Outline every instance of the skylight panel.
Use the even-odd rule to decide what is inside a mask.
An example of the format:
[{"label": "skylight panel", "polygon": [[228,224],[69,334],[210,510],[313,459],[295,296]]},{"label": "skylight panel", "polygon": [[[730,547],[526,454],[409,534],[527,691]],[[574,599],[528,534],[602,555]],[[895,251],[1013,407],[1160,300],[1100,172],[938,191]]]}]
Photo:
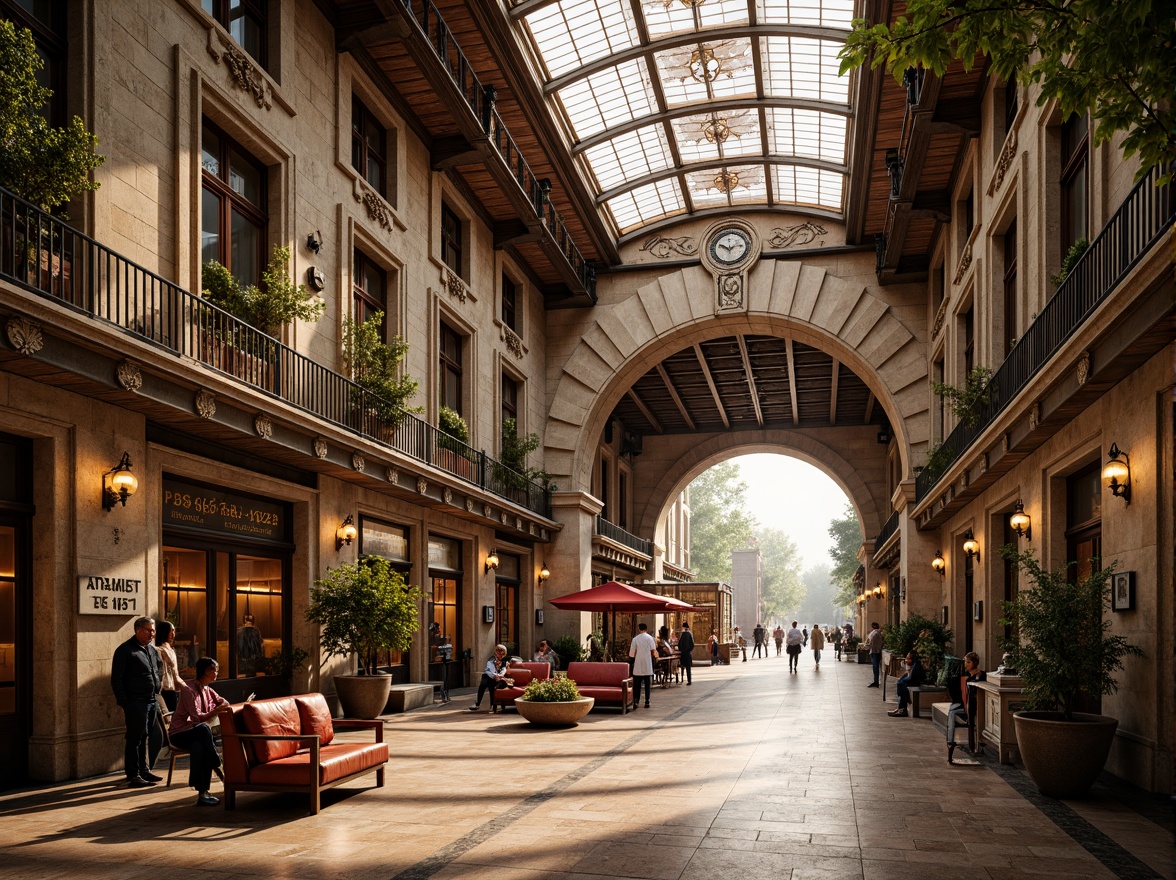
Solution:
[{"label": "skylight panel", "polygon": [[772,167],[775,197],[778,202],[815,206],[837,211],[842,209],[844,178],[842,174],[826,170],[799,166],[784,165]]},{"label": "skylight panel", "polygon": [[688,164],[736,156],[758,154],[762,148],[758,113],[751,110],[733,110],[683,117],[673,120],[672,126],[679,153],[684,164]]},{"label": "skylight panel", "polygon": [[572,126],[576,139],[580,140],[621,123],[652,114],[657,109],[646,65],[639,59],[634,59],[570,83],[558,92],[557,96]]},{"label": "skylight panel", "polygon": [[600,191],[609,190],[624,183],[670,167],[673,160],[663,126],[659,124],[622,134],[605,143],[593,147],[585,151],[584,157],[597,181]]},{"label": "skylight panel", "polygon": [[696,208],[708,208],[740,203],[767,202],[763,167],[759,165],[732,165],[724,167],[690,172],[686,175],[687,185]]},{"label": "skylight panel", "polygon": [[844,164],[846,151],[847,118],[841,115],[804,109],[778,108],[767,108],[766,113],[768,124],[768,148],[771,155],[809,158]]},{"label": "skylight panel", "polygon": [[580,67],[589,62],[637,45],[638,39],[630,4],[625,0],[567,0],[541,7],[526,17],[525,22],[538,53],[552,78]]},{"label": "skylight panel", "polygon": [[759,21],[766,23],[774,23],[810,25],[849,29],[853,14],[853,0],[759,0]]},{"label": "skylight panel", "polygon": [[764,90],[766,95],[772,97],[793,97],[847,103],[849,78],[838,76],[839,64],[838,53],[843,44],[837,41],[792,37],[765,37],[763,41]]},{"label": "skylight panel", "polygon": [[637,188],[610,199],[605,205],[621,233],[661,218],[685,212],[685,206],[676,180],[664,180]]},{"label": "skylight panel", "polygon": [[642,6],[650,39],[655,40],[678,34],[716,27],[748,24],[747,0],[705,0],[695,5],[681,0],[643,0]]},{"label": "skylight panel", "polygon": [[756,77],[753,64],[750,39],[734,39],[708,43],[690,44],[654,54],[667,106],[672,108],[719,98],[752,97],[756,96]]}]

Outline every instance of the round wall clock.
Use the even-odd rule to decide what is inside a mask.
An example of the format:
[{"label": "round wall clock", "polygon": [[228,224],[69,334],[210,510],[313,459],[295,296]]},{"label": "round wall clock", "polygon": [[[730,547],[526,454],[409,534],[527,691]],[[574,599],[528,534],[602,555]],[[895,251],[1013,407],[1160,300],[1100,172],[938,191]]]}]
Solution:
[{"label": "round wall clock", "polygon": [[710,241],[709,248],[709,254],[715,263],[723,265],[733,265],[739,263],[749,252],[751,245],[749,237],[745,231],[739,228],[729,228],[717,232]]}]

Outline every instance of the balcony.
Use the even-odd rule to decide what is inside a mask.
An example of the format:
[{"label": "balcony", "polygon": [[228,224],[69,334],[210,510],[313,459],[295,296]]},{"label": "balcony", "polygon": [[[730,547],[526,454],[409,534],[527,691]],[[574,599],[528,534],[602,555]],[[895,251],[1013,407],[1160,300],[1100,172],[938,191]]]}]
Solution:
[{"label": "balcony", "polygon": [[990,379],[988,404],[981,409],[972,427],[960,422],[942,443],[948,455],[942,468],[935,472],[924,469],[916,478],[916,504],[931,495],[941,479],[1014,401],[1020,393],[1071,337],[1111,295],[1133,267],[1157,244],[1176,218],[1171,186],[1156,187],[1161,169],[1153,168],[1133,189],[1081,259]]},{"label": "balcony", "polygon": [[397,411],[389,403],[190,292],[128,260],[34,206],[0,188],[0,278],[172,354],[179,369],[182,357],[192,359],[318,419],[451,475],[550,519],[550,490],[411,414]]},{"label": "balcony", "polygon": [[602,516],[596,515],[593,544],[593,557],[626,567],[634,572],[645,572],[653,558],[653,542],[639,537],[608,521]]}]

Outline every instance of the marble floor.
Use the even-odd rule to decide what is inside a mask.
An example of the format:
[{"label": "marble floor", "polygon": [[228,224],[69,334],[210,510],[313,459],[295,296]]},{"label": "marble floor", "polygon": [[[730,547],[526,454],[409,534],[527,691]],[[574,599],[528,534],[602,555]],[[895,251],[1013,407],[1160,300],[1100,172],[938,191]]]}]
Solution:
[{"label": "marble floor", "polygon": [[788,675],[785,657],[696,670],[693,686],[654,691],[650,710],[594,712],[574,730],[532,730],[514,714],[469,713],[470,697],[386,719],[392,755],[385,788],[373,789],[374,776],[324,794],[324,811],[311,818],[302,797],[242,792],[235,812],[196,807],[183,770],[174,786],[128,791],[114,775],[0,794],[0,878],[210,878],[379,878],[383,880],[540,880],[544,878],[592,878],[835,880],[1016,880],[1020,878],[1176,878],[1171,809],[1163,798],[1127,792],[1110,779],[1080,803],[1042,799],[1020,771],[983,760],[977,766],[947,766],[942,736],[927,719],[888,718],[878,690],[868,689],[869,667],[829,661],[816,671],[807,654],[797,675]]}]

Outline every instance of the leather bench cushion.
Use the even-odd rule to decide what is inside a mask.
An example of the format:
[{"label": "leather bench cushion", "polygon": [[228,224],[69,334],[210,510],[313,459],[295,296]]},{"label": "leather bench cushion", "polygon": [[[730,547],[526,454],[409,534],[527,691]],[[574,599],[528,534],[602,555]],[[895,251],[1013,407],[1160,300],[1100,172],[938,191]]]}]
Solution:
[{"label": "leather bench cushion", "polygon": [[508,671],[508,676],[512,678],[514,682],[514,687],[523,688],[532,680],[532,673],[529,669],[517,667],[511,667]]},{"label": "leather bench cushion", "polygon": [[516,687],[494,690],[494,702],[498,704],[511,704],[517,698],[522,696],[524,692],[524,688]]},{"label": "leather bench cushion", "polygon": [[510,665],[508,674],[517,679],[516,674],[519,670],[527,670],[530,674],[530,678],[536,680],[548,680],[551,676],[551,668],[549,664],[540,662],[524,662],[520,663],[514,663]]},{"label": "leather bench cushion", "polygon": [[325,746],[333,741],[334,733],[331,711],[324,696],[320,693],[295,696],[300,720],[300,734],[317,734],[320,738],[320,745]]},{"label": "leather bench cushion", "polygon": [[575,681],[582,692],[584,685],[610,685],[614,687],[620,687],[621,682],[630,677],[628,664],[624,663],[604,662],[600,663],[580,662],[575,662],[568,665],[567,676]]},{"label": "leather bench cushion", "polygon": [[619,686],[590,685],[584,686],[578,684],[578,689],[581,697],[591,697],[595,699],[599,702],[612,702],[621,703],[624,698],[622,690]]},{"label": "leather bench cushion", "polygon": [[[275,736],[301,734],[301,727],[298,709],[293,697],[249,702],[241,709],[240,718],[246,733]],[[301,744],[295,740],[284,740],[270,741],[259,740],[250,742],[255,759],[260,765],[295,754]]]},{"label": "leather bench cushion", "polygon": [[[320,749],[319,784],[325,785],[354,774],[380,767],[389,760],[388,743],[337,743]],[[304,786],[311,785],[310,754],[307,750],[293,755],[277,759],[250,769],[250,782],[254,784]]]}]

